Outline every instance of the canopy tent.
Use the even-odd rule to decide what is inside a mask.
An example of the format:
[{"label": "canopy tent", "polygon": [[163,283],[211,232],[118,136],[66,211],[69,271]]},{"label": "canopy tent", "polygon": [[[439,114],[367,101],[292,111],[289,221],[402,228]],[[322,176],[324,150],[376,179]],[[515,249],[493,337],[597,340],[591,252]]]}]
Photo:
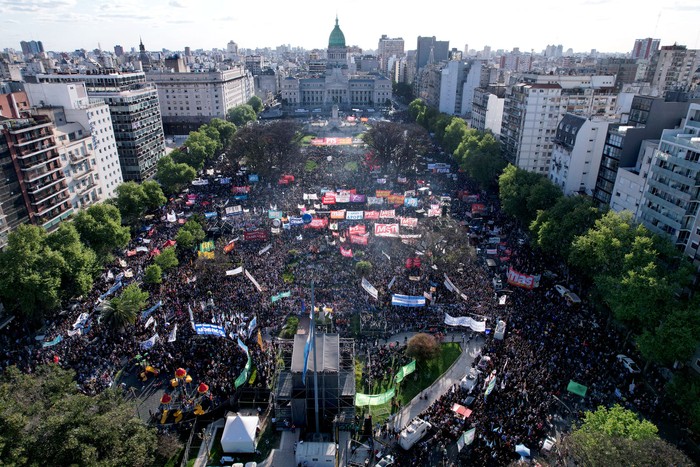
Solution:
[{"label": "canopy tent", "polygon": [[258,416],[250,416],[230,415],[226,417],[226,422],[221,439],[221,444],[222,448],[225,453],[253,453],[256,449],[256,443],[255,438],[258,421]]}]

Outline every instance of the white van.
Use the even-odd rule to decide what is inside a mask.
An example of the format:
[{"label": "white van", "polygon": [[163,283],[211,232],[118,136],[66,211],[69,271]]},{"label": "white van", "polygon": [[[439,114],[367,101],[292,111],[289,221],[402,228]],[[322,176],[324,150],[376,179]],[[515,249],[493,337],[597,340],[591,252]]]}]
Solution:
[{"label": "white van", "polygon": [[405,428],[400,432],[399,444],[404,450],[408,450],[412,447],[425,436],[431,427],[430,423],[419,418],[416,418]]}]

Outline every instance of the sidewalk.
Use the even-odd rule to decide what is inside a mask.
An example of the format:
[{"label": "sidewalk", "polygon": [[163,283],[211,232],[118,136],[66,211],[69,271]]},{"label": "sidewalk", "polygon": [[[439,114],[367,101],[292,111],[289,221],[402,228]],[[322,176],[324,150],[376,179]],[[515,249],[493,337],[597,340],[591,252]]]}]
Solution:
[{"label": "sidewalk", "polygon": [[268,458],[258,464],[259,467],[296,467],[294,447],[295,443],[298,442],[300,434],[300,430],[295,430],[294,432],[286,430],[282,432],[280,447],[272,450]]},{"label": "sidewalk", "polygon": [[[484,343],[484,336],[478,335],[465,345],[462,354],[444,374],[428,388],[415,397],[409,404],[401,409],[395,416],[393,421],[395,429],[399,431],[409,424],[411,420],[433,404],[440,397],[451,389],[454,384],[458,384],[462,378],[466,375],[473,361],[480,351]],[[451,342],[449,333],[444,342]],[[427,395],[427,400],[418,398],[422,395]],[[389,341],[395,341],[397,336],[393,336]],[[461,342],[461,333],[460,338],[457,342]]]}]

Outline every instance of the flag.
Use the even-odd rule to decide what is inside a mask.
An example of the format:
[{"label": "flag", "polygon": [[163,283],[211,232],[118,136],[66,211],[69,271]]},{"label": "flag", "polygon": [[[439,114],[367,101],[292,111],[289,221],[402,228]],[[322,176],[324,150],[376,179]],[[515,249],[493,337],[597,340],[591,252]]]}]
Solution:
[{"label": "flag", "polygon": [[144,326],[146,328],[148,328],[154,321],[154,319],[151,315],[146,322]]},{"label": "flag", "polygon": [[243,272],[243,268],[242,266],[238,266],[240,267],[231,270],[227,270],[226,272],[226,276],[233,276],[239,274],[240,274]]},{"label": "flag", "polygon": [[304,364],[302,374],[302,381],[305,385],[305,380],[306,374],[308,367],[308,361],[309,355],[311,348],[314,344],[314,330],[315,326],[314,321],[314,311],[312,306],[310,313],[310,317],[309,330],[304,350]]},{"label": "flag", "polygon": [[177,329],[177,323],[175,323],[175,324],[169,335],[168,340],[169,343],[176,341]]},{"label": "flag", "polygon": [[262,337],[261,331],[262,330],[258,329],[257,342],[261,349],[262,350],[264,350],[263,340]]},{"label": "flag", "polygon": [[148,350],[152,348],[154,346],[158,339],[158,335],[157,333],[147,340],[140,343],[140,347],[144,350]]},{"label": "flag", "polygon": [[458,439],[458,450],[461,451],[461,450],[465,445],[469,445],[474,441],[475,437],[475,428],[473,428],[469,430],[464,432],[462,436]]},{"label": "flag", "polygon": [[492,392],[496,385],[496,374],[495,369],[489,377],[490,380],[486,389],[485,392],[484,396],[485,398]]},{"label": "flag", "polygon": [[248,326],[248,338],[250,338],[253,332],[253,331],[257,326],[257,318],[255,317],[253,317]]}]

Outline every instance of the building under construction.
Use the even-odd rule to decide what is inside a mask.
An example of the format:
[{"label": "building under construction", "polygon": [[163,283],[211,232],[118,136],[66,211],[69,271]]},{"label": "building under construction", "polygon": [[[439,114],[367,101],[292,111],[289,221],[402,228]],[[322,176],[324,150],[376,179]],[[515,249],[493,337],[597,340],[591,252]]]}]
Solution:
[{"label": "building under construction", "polygon": [[[355,392],[354,358],[355,354],[354,339],[340,338],[338,334],[317,333],[315,337],[315,348],[310,351],[308,357],[308,366],[305,381],[302,380],[307,334],[297,334],[294,339],[278,341],[283,364],[278,365],[279,371],[274,391],[274,405],[276,422],[279,428],[287,428],[292,425],[312,431],[329,433],[339,426],[353,421],[355,414],[354,400]],[[315,378],[317,376],[318,403],[315,399]],[[318,404],[318,417],[316,417],[316,404]],[[316,427],[316,419],[320,426]]]}]

